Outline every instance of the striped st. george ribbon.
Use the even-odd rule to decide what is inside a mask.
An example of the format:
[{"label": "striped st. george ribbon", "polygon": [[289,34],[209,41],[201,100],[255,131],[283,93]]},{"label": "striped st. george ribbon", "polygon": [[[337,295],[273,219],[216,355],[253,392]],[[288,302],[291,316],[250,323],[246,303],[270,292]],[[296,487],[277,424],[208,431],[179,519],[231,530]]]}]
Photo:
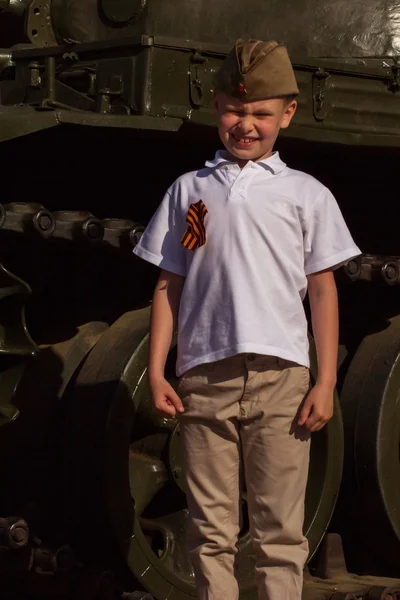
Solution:
[{"label": "striped st. george ribbon", "polygon": [[205,244],[206,240],[206,234],[204,222],[205,217],[208,211],[202,200],[199,201],[190,205],[186,218],[186,222],[188,226],[181,240],[182,245],[189,250],[194,250]]}]

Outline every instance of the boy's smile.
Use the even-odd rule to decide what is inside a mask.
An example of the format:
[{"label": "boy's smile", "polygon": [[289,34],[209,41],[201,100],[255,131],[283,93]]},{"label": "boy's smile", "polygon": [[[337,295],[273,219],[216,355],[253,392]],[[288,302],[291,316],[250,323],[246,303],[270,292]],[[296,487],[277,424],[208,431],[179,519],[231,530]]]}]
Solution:
[{"label": "boy's smile", "polygon": [[288,127],[297,107],[295,99],[277,98],[251,102],[244,102],[218,91],[215,96],[215,105],[218,121],[218,129],[220,138],[228,152],[242,167],[249,160],[258,161],[270,156],[280,129]]},{"label": "boy's smile", "polygon": [[252,146],[258,141],[260,141],[260,137],[252,137],[248,136],[244,137],[239,137],[239,132],[238,134],[232,133],[231,135],[236,146],[241,147],[248,148]]}]

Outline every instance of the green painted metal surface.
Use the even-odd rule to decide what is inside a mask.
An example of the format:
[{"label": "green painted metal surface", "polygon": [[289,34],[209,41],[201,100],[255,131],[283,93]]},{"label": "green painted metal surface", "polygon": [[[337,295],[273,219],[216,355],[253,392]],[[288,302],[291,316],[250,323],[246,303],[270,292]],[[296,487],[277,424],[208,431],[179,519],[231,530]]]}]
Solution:
[{"label": "green painted metal surface", "polygon": [[[15,50],[12,54],[16,66],[27,78],[28,87],[20,88],[6,80],[0,84],[4,89],[1,117],[5,122],[1,136],[3,140],[25,135],[31,132],[61,124],[146,130],[173,131],[195,136],[194,128],[215,128],[212,100],[212,75],[222,62],[224,54],[211,47],[197,52],[196,44],[177,39],[160,39],[147,36],[136,40],[110,45],[104,44],[75,45],[70,53],[61,48]],[[301,139],[355,145],[398,146],[400,128],[397,75],[395,59],[312,59],[292,57],[300,89],[299,106],[292,126],[282,135]],[[33,87],[28,83],[33,70],[26,65],[36,61],[43,73],[52,55],[55,61],[47,68],[54,69],[54,85],[49,91],[44,75]],[[96,91],[91,91],[89,73],[90,69],[96,77]],[[76,56],[74,60],[70,59],[71,52]],[[11,68],[9,78],[15,76]],[[15,108],[16,103],[25,105]],[[78,85],[83,91],[76,91]],[[323,102],[318,100],[323,94]]]},{"label": "green painted metal surface", "polygon": [[[164,3],[157,0],[107,2],[48,0],[22,0],[18,5],[11,3],[0,15],[0,33],[7,28],[6,15],[17,17],[25,5],[25,32],[15,40],[20,43],[0,51],[0,142],[63,123],[120,129],[176,132],[193,135],[192,126],[213,129],[212,78],[236,37],[247,35],[284,40],[289,48],[300,87],[299,108],[292,125],[283,135],[292,138],[355,145],[398,146],[400,73],[397,57],[400,45],[396,33],[399,21],[397,1],[351,6],[341,2],[289,2],[283,16],[279,3],[274,1],[251,0],[251,6],[242,2],[198,0],[195,11],[191,2]],[[341,31],[345,24],[345,36]]]}]

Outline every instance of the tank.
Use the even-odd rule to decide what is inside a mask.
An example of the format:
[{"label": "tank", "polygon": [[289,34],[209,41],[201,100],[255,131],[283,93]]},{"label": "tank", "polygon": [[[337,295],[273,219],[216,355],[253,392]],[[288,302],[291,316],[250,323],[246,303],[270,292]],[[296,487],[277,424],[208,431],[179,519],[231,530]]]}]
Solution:
[{"label": "tank", "polygon": [[[48,598],[194,600],[194,577],[185,546],[187,511],[178,422],[161,419],[152,412],[146,378],[150,300],[158,271],[131,253],[167,188],[180,173],[201,167],[219,147],[212,106],[212,77],[237,37],[276,39],[287,44],[300,86],[299,107],[291,127],[283,132],[276,145],[284,161],[317,177],[333,191],[354,237],[364,254],[336,271],[341,315],[340,346],[334,416],[325,429],[313,435],[304,528],[311,547],[303,594],[305,600],[397,598],[400,593],[400,407],[400,247],[397,203],[400,135],[400,3],[394,0],[365,0],[361,3],[326,0],[265,0],[0,0],[0,155],[2,190],[0,210],[0,469],[0,574],[4,593]],[[242,490],[243,526],[239,541],[241,600],[256,599],[253,577],[254,556],[249,537],[245,489]],[[175,341],[168,357],[167,376],[174,386]],[[316,356],[310,328],[311,377],[317,376]]]}]

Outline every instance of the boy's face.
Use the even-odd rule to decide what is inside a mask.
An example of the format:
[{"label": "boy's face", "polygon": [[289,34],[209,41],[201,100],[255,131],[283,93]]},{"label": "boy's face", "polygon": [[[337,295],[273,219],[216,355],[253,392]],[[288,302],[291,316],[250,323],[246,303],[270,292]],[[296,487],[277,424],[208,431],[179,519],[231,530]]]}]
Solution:
[{"label": "boy's face", "polygon": [[215,96],[215,107],[217,114],[219,136],[229,154],[237,160],[241,167],[249,160],[256,161],[261,160],[270,156],[280,129],[288,127],[297,107],[297,102],[281,98],[272,99],[250,102],[244,102],[218,91]]}]

